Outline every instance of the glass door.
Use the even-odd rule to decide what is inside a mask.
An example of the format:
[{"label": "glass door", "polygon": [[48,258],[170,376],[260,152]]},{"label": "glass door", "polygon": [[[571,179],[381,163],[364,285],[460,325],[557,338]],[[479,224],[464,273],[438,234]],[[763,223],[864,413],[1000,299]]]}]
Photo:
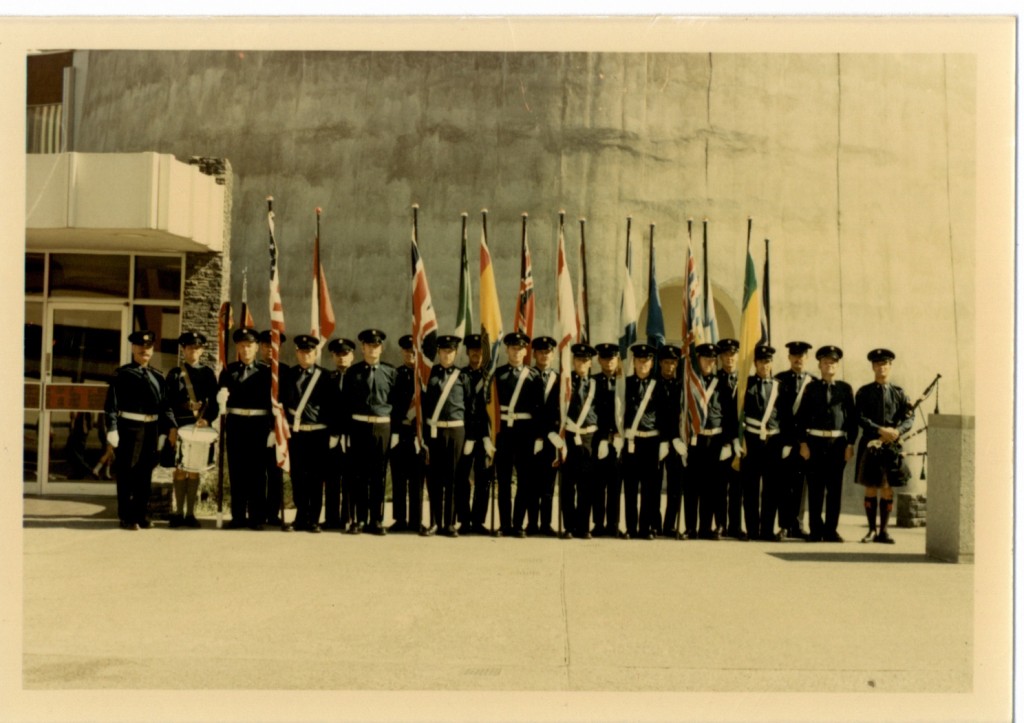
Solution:
[{"label": "glass door", "polygon": [[62,493],[105,493],[113,491],[112,470],[104,454],[106,450],[105,425],[102,412],[107,389],[117,367],[127,361],[128,305],[123,303],[50,302],[48,306],[43,359],[42,418],[41,429],[47,433],[39,442],[41,492]]}]

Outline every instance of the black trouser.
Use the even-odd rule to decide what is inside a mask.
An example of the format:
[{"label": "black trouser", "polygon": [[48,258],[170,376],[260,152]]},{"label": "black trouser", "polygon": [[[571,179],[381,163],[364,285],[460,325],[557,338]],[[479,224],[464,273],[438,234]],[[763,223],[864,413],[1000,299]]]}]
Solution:
[{"label": "black trouser", "polygon": [[271,429],[268,416],[245,416],[228,413],[226,421],[226,443],[229,467],[232,523],[262,524],[265,520],[265,492],[267,488],[267,452],[274,453],[273,446],[268,450],[266,442]]},{"label": "black trouser", "polygon": [[454,529],[455,517],[455,475],[461,459],[465,436],[465,427],[438,428],[435,437],[431,434],[426,440],[429,450],[429,465],[427,472],[431,514],[434,523],[443,530]]},{"label": "black trouser", "polygon": [[710,534],[713,530],[713,517],[724,491],[719,474],[719,459],[722,447],[722,435],[698,435],[696,443],[689,448],[686,477],[690,483],[683,488],[690,487],[690,494],[686,504],[686,527],[689,532],[696,530],[698,536]]},{"label": "black trouser", "polygon": [[[423,452],[416,453],[416,434],[412,428],[403,426],[399,434],[399,442],[389,453],[392,483],[392,511],[395,522],[404,523],[412,530],[418,530],[422,523],[422,493],[426,471]],[[433,505],[433,496],[431,492],[431,505]]]},{"label": "black trouser", "polygon": [[293,495],[296,505],[296,525],[307,528],[319,524],[321,514],[324,483],[327,476],[327,461],[329,457],[329,432],[325,429],[309,431],[291,431],[289,442],[290,464],[290,473]]},{"label": "black trouser", "polygon": [[781,440],[778,435],[770,436],[763,442],[757,434],[746,433],[745,437],[747,453],[741,464],[744,488],[744,509],[748,535],[752,538],[767,539],[775,534],[775,523],[778,501],[778,471],[781,458]]},{"label": "black trouser", "polygon": [[620,511],[620,498],[622,487],[622,481],[618,454],[609,439],[607,446],[607,456],[603,459],[597,459],[601,444],[595,446],[594,463],[596,484],[593,499],[593,515],[595,527],[603,534],[615,535],[620,529],[619,525]]},{"label": "black trouser", "polygon": [[121,521],[127,523],[143,523],[147,518],[148,504],[151,492],[151,477],[158,460],[157,444],[159,433],[157,422],[137,422],[120,417],[117,428],[119,439],[113,467],[116,475],[116,485],[118,504],[118,516]]},{"label": "black trouser", "polygon": [[594,470],[594,434],[579,434],[579,444],[575,443],[577,436],[570,432],[565,435],[569,453],[561,467],[560,488],[560,513],[564,529],[578,536],[582,536],[590,531],[590,516],[592,500],[598,482]]},{"label": "black trouser", "polygon": [[385,494],[385,485],[391,429],[390,422],[380,423],[372,423],[353,421],[351,429],[349,456],[354,466],[353,493],[354,512],[353,522],[368,524],[372,526],[381,526],[383,521]]},{"label": "black trouser", "polygon": [[674,535],[678,532],[679,516],[682,499],[683,481],[685,474],[682,459],[672,448],[668,455],[661,465],[666,479],[666,507],[664,516],[663,531],[664,536]]},{"label": "black trouser", "polygon": [[803,497],[805,476],[808,471],[807,465],[799,453],[799,443],[787,439],[784,446],[792,446],[789,456],[782,460],[780,466],[780,494],[778,515],[780,527],[785,530],[795,530],[801,526]]},{"label": "black trouser", "polygon": [[[495,461],[498,490],[498,501],[499,517],[502,530],[508,532],[521,529],[531,499],[535,498],[535,468],[533,453],[535,434],[528,421],[524,424],[521,420],[517,426],[501,429],[497,439]],[[517,486],[514,511],[511,490],[513,470],[515,471]]]},{"label": "black trouser", "polygon": [[275,447],[269,447],[267,451],[267,483],[265,499],[266,521],[273,522],[280,516],[283,495],[284,471],[277,464]]},{"label": "black trouser", "polygon": [[[835,533],[838,525],[841,506],[841,497],[847,442],[845,438],[830,439],[826,438],[808,437],[808,445],[811,455],[807,467],[809,532],[814,536],[821,536]],[[822,522],[822,511],[823,505],[825,514]]]},{"label": "black trouser", "polygon": [[342,476],[346,474],[345,469],[345,456],[340,444],[329,450],[327,457],[327,465],[325,471],[326,478],[324,486],[324,526],[331,529],[341,527],[349,521],[341,509],[342,500],[341,496]]},{"label": "black trouser", "polygon": [[554,489],[558,469],[552,465],[559,456],[559,451],[552,445],[548,439],[544,438],[542,450],[535,458],[536,466],[536,500],[532,511],[527,509],[528,521],[527,529],[532,532],[552,528]]},{"label": "black trouser", "polygon": [[487,464],[487,456],[481,440],[476,440],[473,451],[470,455],[464,455],[461,460],[460,482],[466,490],[467,504],[469,495],[469,475],[473,474],[472,493],[472,506],[464,522],[471,521],[474,526],[483,528],[485,524],[490,504],[491,487],[494,475],[494,467]]},{"label": "black trouser", "polygon": [[727,492],[727,521],[726,525],[728,533],[733,536],[738,536],[743,530],[743,483],[742,474],[733,467],[734,456],[730,456],[727,460],[719,462],[719,473]]},{"label": "black trouser", "polygon": [[[661,483],[659,462],[658,458],[661,441],[659,437],[635,438],[633,452],[627,442],[623,456],[623,480],[625,492],[625,519],[626,531],[630,536],[645,535],[649,532],[660,532],[661,525],[660,502]],[[639,511],[637,505],[637,492],[642,496]]]}]

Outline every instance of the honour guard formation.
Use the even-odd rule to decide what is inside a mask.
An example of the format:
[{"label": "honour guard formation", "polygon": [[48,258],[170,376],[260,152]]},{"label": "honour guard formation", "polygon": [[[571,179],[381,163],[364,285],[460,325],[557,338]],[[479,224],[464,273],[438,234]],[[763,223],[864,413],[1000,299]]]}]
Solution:
[{"label": "honour guard formation", "polygon": [[[855,481],[863,486],[868,532],[861,542],[893,543],[889,528],[894,491],[910,479],[901,445],[914,425],[916,409],[938,382],[938,377],[915,404],[890,379],[896,354],[882,347],[866,353],[875,380],[855,390],[839,378],[844,351],[837,346],[788,341],[788,370],[774,373],[776,349],[771,346],[749,254],[740,339],[718,338],[712,305],[705,303],[692,254],[687,247],[690,293],[683,303],[681,345],[666,343],[654,272],[653,224],[651,228],[651,294],[646,343],[637,341],[635,307],[627,271],[622,300],[621,338],[590,344],[584,256],[581,260],[580,295],[574,296],[565,262],[563,214],[559,219],[557,322],[554,335],[532,335],[534,300],[524,213],[522,271],[514,331],[502,332],[484,217],[480,283],[481,333],[470,333],[472,312],[462,315],[455,334],[439,334],[418,244],[417,207],[413,208],[412,272],[413,332],[397,338],[403,362],[398,368],[382,360],[388,333],[375,327],[360,331],[354,340],[332,336],[335,324],[321,267],[311,333],[296,334],[288,345],[277,288],[273,210],[268,202],[271,249],[271,330],[230,329],[230,308],[221,312],[219,373],[201,363],[208,339],[189,329],[178,338],[182,362],[165,377],[149,365],[157,334],[143,329],[131,333],[132,362],[118,369],[106,398],[107,437],[116,462],[119,524],[130,531],[151,527],[147,512],[151,475],[157,464],[172,466],[175,504],[170,527],[199,527],[195,512],[200,473],[213,467],[219,449],[221,486],[226,462],[231,501],[226,527],[386,535],[595,538],[844,542],[837,530],[845,465],[855,461]],[[286,520],[284,472],[291,481],[294,519]],[[391,482],[391,519],[385,518],[388,470]],[[324,349],[333,357],[333,370],[319,365]],[[806,368],[812,349],[818,373]],[[467,366],[455,364],[464,347]]]}]

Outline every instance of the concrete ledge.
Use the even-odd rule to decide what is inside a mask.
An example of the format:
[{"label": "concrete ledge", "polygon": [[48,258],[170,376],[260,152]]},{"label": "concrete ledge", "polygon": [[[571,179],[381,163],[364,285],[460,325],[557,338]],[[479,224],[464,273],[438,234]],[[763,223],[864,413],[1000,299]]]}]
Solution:
[{"label": "concrete ledge", "polygon": [[928,416],[928,520],[926,542],[926,554],[937,559],[952,562],[974,562],[974,459],[975,451],[974,416],[934,415]]}]

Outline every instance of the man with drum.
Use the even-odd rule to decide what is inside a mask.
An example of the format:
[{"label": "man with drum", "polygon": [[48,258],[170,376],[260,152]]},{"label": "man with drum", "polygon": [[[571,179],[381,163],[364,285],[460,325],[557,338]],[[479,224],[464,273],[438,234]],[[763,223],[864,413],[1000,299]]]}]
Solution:
[{"label": "man with drum", "polygon": [[[176,422],[168,434],[168,442],[173,448],[178,442],[179,430],[193,424],[195,429],[208,428],[219,416],[219,406],[216,399],[218,388],[216,376],[213,370],[200,364],[207,341],[203,334],[187,330],[178,337],[178,344],[182,351],[182,364],[169,372],[166,381],[166,394]],[[170,518],[169,527],[184,527],[196,528],[201,526],[195,516],[195,509],[200,472],[187,470],[178,464],[173,473],[173,483],[175,503],[175,514]],[[215,434],[211,441],[217,441]]]},{"label": "man with drum", "polygon": [[118,368],[108,389],[104,407],[108,449],[114,451],[118,508],[120,527],[129,530],[148,529],[151,525],[147,517],[152,473],[157,464],[161,439],[174,425],[174,417],[167,400],[162,373],[149,366],[156,338],[154,331],[134,331],[128,337],[132,351],[132,362]]},{"label": "man with drum", "polygon": [[271,371],[269,366],[257,361],[258,331],[245,326],[232,334],[239,360],[230,363],[222,370],[219,380],[222,396],[225,389],[226,427],[225,431],[230,483],[232,519],[225,525],[229,529],[239,529],[247,526],[254,530],[262,530],[266,519],[267,461],[270,448],[275,444],[271,411]]}]

